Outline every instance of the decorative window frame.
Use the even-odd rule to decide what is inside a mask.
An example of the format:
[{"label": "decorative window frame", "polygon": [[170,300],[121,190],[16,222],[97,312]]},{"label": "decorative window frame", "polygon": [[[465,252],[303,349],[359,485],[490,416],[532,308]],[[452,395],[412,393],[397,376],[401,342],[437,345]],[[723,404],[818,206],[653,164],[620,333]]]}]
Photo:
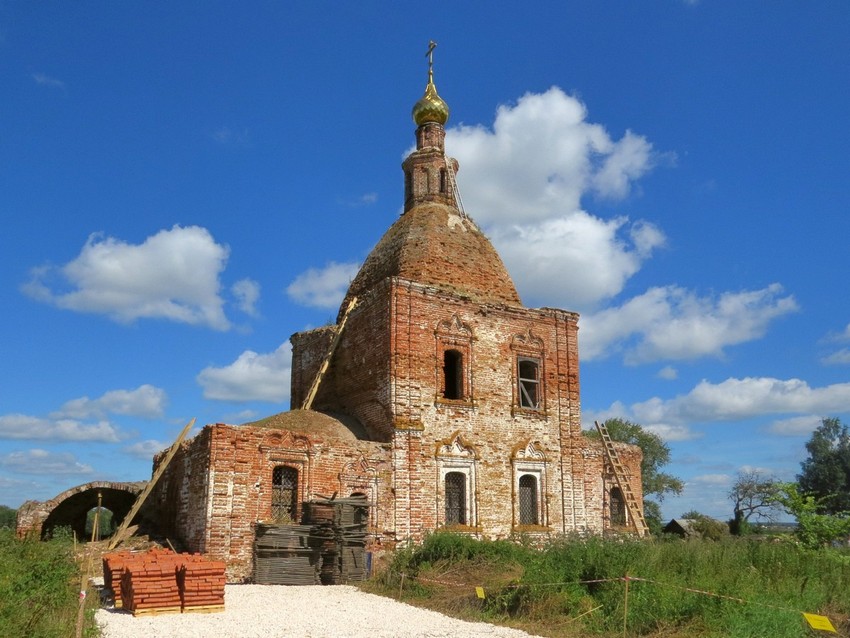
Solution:
[{"label": "decorative window frame", "polygon": [[[532,416],[547,417],[547,403],[545,359],[544,344],[543,339],[535,335],[530,327],[526,333],[515,334],[512,338],[510,346],[512,354],[512,415],[518,414]],[[538,401],[538,407],[530,407],[522,405],[520,387],[520,361],[532,360],[536,362],[538,375],[537,383]]]},{"label": "decorative window frame", "polygon": [[[474,407],[473,368],[473,333],[469,325],[462,322],[456,313],[450,319],[438,321],[434,331],[435,337],[435,404],[463,407]],[[452,350],[460,352],[462,363],[461,378],[462,390],[460,398],[452,399],[445,397],[446,380],[444,367],[446,352]]]},{"label": "decorative window frame", "polygon": [[[278,466],[288,466],[298,471],[298,477],[296,519],[300,519],[303,509],[303,503],[308,500],[311,493],[311,444],[307,437],[284,430],[280,430],[267,433],[258,447],[260,452],[265,458],[266,470],[258,479],[255,488],[259,490],[257,507],[258,520],[267,520],[271,518],[272,498],[272,485],[274,468]],[[261,511],[265,514],[265,519],[258,518]]]},{"label": "decorative window frame", "polygon": [[447,527],[445,508],[446,497],[445,492],[445,485],[446,477],[449,473],[456,472],[464,475],[466,480],[465,487],[466,499],[465,510],[466,525],[449,525],[454,531],[478,531],[478,513],[477,468],[478,454],[476,450],[458,431],[446,439],[437,442],[435,453],[437,467],[436,504],[436,519],[439,527]]},{"label": "decorative window frame", "polygon": [[380,517],[378,505],[378,465],[362,456],[358,460],[346,462],[339,476],[340,494],[348,496],[356,492],[365,493],[369,507],[369,529],[374,530],[379,529]]},{"label": "decorative window frame", "polygon": [[[547,469],[548,461],[539,441],[527,441],[516,446],[512,452],[511,460],[513,473],[512,486],[512,493],[513,527],[515,531],[547,531],[549,523],[547,489]],[[533,476],[537,482],[537,524],[520,524],[520,505],[519,486],[520,478],[527,475]]]}]

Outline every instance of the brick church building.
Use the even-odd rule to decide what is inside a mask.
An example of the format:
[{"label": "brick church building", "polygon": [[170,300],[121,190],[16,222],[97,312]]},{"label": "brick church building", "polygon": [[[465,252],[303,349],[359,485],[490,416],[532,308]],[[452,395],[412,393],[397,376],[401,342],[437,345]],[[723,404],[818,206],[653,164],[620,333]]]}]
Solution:
[{"label": "brick church building", "polygon": [[[587,439],[580,428],[578,314],[566,310],[524,307],[511,278],[494,247],[459,203],[455,178],[459,162],[445,155],[444,144],[449,108],[437,94],[430,65],[425,95],[413,107],[417,148],[403,162],[404,212],[377,243],[348,289],[336,324],[292,335],[292,407],[311,402],[311,409],[296,409],[243,425],[210,424],[180,449],[151,495],[164,533],[181,539],[189,548],[226,561],[231,579],[250,575],[256,522],[298,521],[305,503],[318,498],[360,496],[369,504],[368,538],[373,548],[421,537],[430,530],[447,529],[487,538],[605,532],[627,526],[628,510],[599,442]],[[636,500],[641,503],[640,449],[620,444],[616,446]],[[315,392],[312,385],[324,359],[330,362]]]}]

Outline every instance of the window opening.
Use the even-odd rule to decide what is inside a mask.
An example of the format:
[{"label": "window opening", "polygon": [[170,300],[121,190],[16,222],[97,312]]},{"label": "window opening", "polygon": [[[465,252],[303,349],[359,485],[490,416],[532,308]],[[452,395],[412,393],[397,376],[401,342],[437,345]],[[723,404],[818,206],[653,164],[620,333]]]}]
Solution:
[{"label": "window opening", "polygon": [[298,475],[298,469],[287,466],[278,466],[273,469],[272,492],[272,519],[277,522],[295,522],[297,513]]},{"label": "window opening", "polygon": [[440,169],[440,193],[447,193],[447,176],[446,169]]},{"label": "window opening", "polygon": [[519,521],[521,525],[535,525],[539,524],[537,501],[537,479],[532,475],[527,474],[520,477],[519,482]]},{"label": "window opening", "polygon": [[445,479],[445,520],[447,525],[466,525],[466,475],[460,472],[451,472],[446,474]]},{"label": "window opening", "polygon": [[443,397],[446,399],[463,399],[463,354],[457,350],[446,350],[444,353],[444,361],[443,372],[444,380]]},{"label": "window opening", "polygon": [[518,363],[518,381],[519,403],[521,407],[533,409],[539,409],[540,405],[539,388],[539,364],[537,360],[528,358],[519,358]]},{"label": "window opening", "polygon": [[610,492],[609,506],[610,512],[610,521],[612,526],[625,526],[626,522],[625,501],[622,492],[619,487],[613,487]]}]

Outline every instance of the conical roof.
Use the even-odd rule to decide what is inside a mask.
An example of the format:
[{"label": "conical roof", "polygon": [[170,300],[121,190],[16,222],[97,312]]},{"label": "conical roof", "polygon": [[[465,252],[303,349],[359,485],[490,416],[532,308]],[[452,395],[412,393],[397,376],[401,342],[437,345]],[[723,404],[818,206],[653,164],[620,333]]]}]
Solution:
[{"label": "conical roof", "polygon": [[500,257],[488,239],[475,224],[455,207],[440,203],[432,202],[417,205],[404,213],[390,228],[371,252],[350,286],[341,308],[347,308],[350,298],[360,295],[388,277],[398,277],[467,297],[477,302],[520,306],[521,302],[515,287]]}]

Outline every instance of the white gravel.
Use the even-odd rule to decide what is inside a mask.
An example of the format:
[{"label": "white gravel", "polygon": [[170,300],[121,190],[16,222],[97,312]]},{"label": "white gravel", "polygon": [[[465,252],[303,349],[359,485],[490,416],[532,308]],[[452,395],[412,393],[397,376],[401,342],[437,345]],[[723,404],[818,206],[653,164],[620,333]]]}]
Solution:
[{"label": "white gravel", "polygon": [[518,630],[481,623],[467,622],[363,592],[352,586],[303,586],[227,585],[225,589],[225,611],[216,613],[167,614],[133,617],[130,613],[110,608],[98,610],[96,617],[105,638],[408,638],[470,638],[474,637],[507,638],[534,638],[529,634]]}]

